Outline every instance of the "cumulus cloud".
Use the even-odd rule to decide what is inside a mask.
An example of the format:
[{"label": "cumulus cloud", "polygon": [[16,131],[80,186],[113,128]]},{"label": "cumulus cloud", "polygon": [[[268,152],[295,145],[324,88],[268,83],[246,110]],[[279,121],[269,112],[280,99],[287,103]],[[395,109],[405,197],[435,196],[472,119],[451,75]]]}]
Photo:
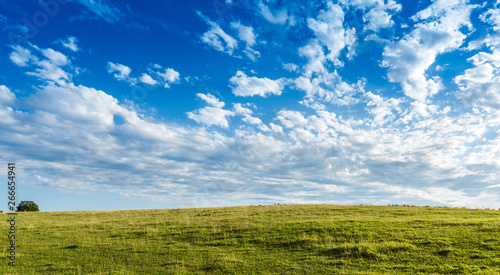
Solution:
[{"label": "cumulus cloud", "polygon": [[288,71],[293,72],[291,71],[296,71],[299,67],[295,64],[291,63],[286,63],[282,64],[283,68]]},{"label": "cumulus cloud", "polygon": [[386,3],[383,1],[377,1],[375,6],[368,11],[364,16],[363,19],[368,24],[364,28],[364,30],[371,30],[376,31],[382,28],[392,27],[394,24],[391,13],[397,12],[401,10],[401,5],[392,0],[390,0]]},{"label": "cumulus cloud", "polygon": [[239,22],[232,22],[231,25],[233,28],[237,30],[239,39],[244,42],[246,44],[244,52],[249,58],[255,61],[256,58],[260,56],[260,53],[252,48],[256,43],[256,36],[254,33],[253,27],[245,26],[243,25]]},{"label": "cumulus cloud", "polygon": [[[417,22],[416,27],[412,32],[404,36],[401,40],[391,43],[385,47],[383,55],[384,56],[383,65],[388,68],[388,77],[391,82],[400,83],[404,92],[408,97],[422,102],[440,91],[443,87],[442,81],[439,76],[427,76],[426,72],[433,63],[438,55],[458,48],[464,41],[466,36],[460,31],[461,28],[470,26],[470,12],[475,6],[468,5],[461,1],[457,0],[455,1],[438,1],[432,4],[427,8],[417,13],[413,18]],[[432,17],[434,21],[427,21]]]},{"label": "cumulus cloud", "polygon": [[63,54],[50,48],[45,49],[41,49],[35,46],[30,45],[33,51],[33,53],[28,49],[18,45],[12,47],[14,51],[9,56],[12,62],[21,67],[27,67],[32,69],[25,74],[36,76],[40,79],[58,82],[67,81],[72,77],[62,68],[70,65],[68,58]]},{"label": "cumulus cloud", "polygon": [[204,94],[198,93],[196,96],[206,102],[209,106],[199,109],[193,112],[188,112],[187,114],[188,118],[192,119],[201,124],[209,126],[214,125],[219,126],[225,128],[229,128],[229,123],[228,118],[232,116],[243,116],[242,120],[250,124],[254,125],[258,125],[259,129],[263,131],[270,131],[269,127],[263,124],[260,119],[252,116],[253,112],[252,110],[244,106],[240,103],[233,103],[233,110],[229,110],[223,109],[225,103],[221,101],[212,94]]},{"label": "cumulus cloud", "polygon": [[298,49],[299,55],[308,59],[308,63],[303,66],[304,74],[309,77],[314,73],[325,73],[327,70],[324,65],[326,61],[326,57],[322,48],[317,39],[311,39],[308,44]]},{"label": "cumulus cloud", "polygon": [[10,60],[20,67],[24,67],[27,66],[30,61],[35,61],[38,59],[33,55],[32,55],[30,50],[18,45],[12,47],[14,51],[10,54]]},{"label": "cumulus cloud", "polygon": [[376,31],[381,28],[385,28],[390,27],[394,25],[392,18],[393,13],[401,11],[401,5],[396,3],[394,0],[385,1],[383,0],[341,0],[340,3],[349,6],[353,6],[364,11],[363,20],[366,24],[364,27],[364,30],[371,30]]},{"label": "cumulus cloud", "polygon": [[254,61],[260,56],[260,52],[254,49],[257,44],[257,37],[252,26],[247,26],[238,21],[232,22],[230,25],[232,29],[239,41],[222,29],[222,27],[217,23],[211,20],[200,12],[198,10],[197,13],[211,28],[200,36],[200,38],[203,43],[218,51],[226,53],[231,56],[241,58],[242,54],[246,55],[249,58]]},{"label": "cumulus cloud", "polygon": [[170,88],[171,84],[178,83],[180,78],[180,73],[171,68],[164,69],[161,65],[153,64],[148,70],[149,73],[142,73],[140,77],[136,78],[131,76],[131,68],[127,66],[120,64],[116,63],[108,62],[108,73],[112,74],[118,80],[127,82],[132,85],[138,84],[136,83],[139,82],[154,86],[158,84],[162,85],[166,88]]},{"label": "cumulus cloud", "polygon": [[204,94],[198,93],[197,96],[211,106],[204,107],[193,112],[188,112],[187,117],[201,124],[204,124],[208,126],[214,125],[219,126],[224,128],[228,128],[229,126],[228,118],[234,115],[233,111],[222,109],[225,105],[225,103],[220,101],[214,96],[210,94]]},{"label": "cumulus cloud", "polygon": [[162,77],[166,84],[169,84],[179,81],[180,73],[171,68],[167,68],[163,73],[159,72],[158,74]]},{"label": "cumulus cloud", "polygon": [[338,66],[342,66],[343,63],[339,60],[340,52],[346,47],[348,47],[348,52],[347,57],[351,57],[354,53],[354,49],[353,46],[356,40],[355,29],[353,28],[344,28],[344,18],[345,14],[340,5],[329,2],[327,4],[327,9],[320,12],[317,18],[308,18],[308,26],[314,33],[318,40],[323,45],[327,47],[328,51],[326,58]]},{"label": "cumulus cloud", "polygon": [[269,131],[269,128],[262,123],[261,119],[252,116],[253,112],[250,108],[243,107],[241,103],[235,103],[237,104],[233,104],[233,108],[235,115],[242,115],[245,122],[256,125],[261,125],[261,129],[264,131]]},{"label": "cumulus cloud", "polygon": [[309,123],[308,122],[305,118],[300,112],[296,111],[284,110],[280,110],[277,117],[281,124],[287,128],[303,127],[307,125]]},{"label": "cumulus cloud", "polygon": [[457,76],[454,80],[459,88],[459,92],[457,96],[462,102],[466,102],[470,105],[483,107],[487,109],[489,108],[500,109],[500,47],[492,47],[492,53],[479,52],[468,60],[473,63],[475,67],[467,70],[461,75]]},{"label": "cumulus cloud", "polygon": [[[476,41],[477,46],[474,48],[482,48],[484,44],[487,47],[467,60],[475,66],[466,70],[463,74],[459,75],[454,78],[454,82],[458,85],[459,90],[456,95],[463,105],[470,106],[477,106],[489,111],[491,109],[500,109],[500,35],[498,32],[493,34],[489,34],[483,39]],[[500,22],[498,18],[499,10],[489,9],[479,16],[481,20],[492,25],[494,30],[500,30]]]},{"label": "cumulus cloud", "polygon": [[196,122],[210,126],[210,125],[214,125],[226,128],[229,128],[228,117],[233,114],[231,111],[213,107],[205,107],[194,112],[187,112],[188,118],[195,120]]},{"label": "cumulus cloud", "polygon": [[311,104],[317,101],[330,103],[341,106],[354,104],[360,100],[356,96],[356,94],[364,92],[364,81],[360,79],[357,83],[349,84],[343,80],[335,70],[333,73],[323,72],[314,77],[301,76],[294,80],[295,86],[306,93],[304,103]]},{"label": "cumulus cloud", "polygon": [[231,26],[238,31],[238,35],[239,39],[247,43],[247,45],[251,47],[251,46],[255,45],[256,41],[256,36],[254,33],[253,27],[249,26],[245,26],[243,25],[239,22],[233,22],[232,21]]},{"label": "cumulus cloud", "polygon": [[236,75],[229,80],[232,85],[231,88],[233,93],[237,96],[247,97],[249,96],[251,97],[256,95],[259,96],[266,97],[269,95],[281,95],[284,84],[282,79],[274,80],[267,78],[258,78],[254,76],[250,77],[241,71],[237,71]]},{"label": "cumulus cloud", "polygon": [[68,36],[66,40],[58,40],[57,42],[59,43],[66,48],[69,49],[74,52],[78,52],[80,50],[77,44],[78,40],[77,38],[72,36]]},{"label": "cumulus cloud", "polygon": [[139,79],[140,82],[151,85],[155,85],[159,83],[155,80],[149,75],[145,73],[143,73]]},{"label": "cumulus cloud", "polygon": [[369,92],[364,95],[369,99],[367,106],[369,111],[374,117],[374,122],[379,125],[383,124],[394,119],[395,117],[394,111],[400,113],[401,111],[400,106],[401,100],[393,98],[383,98],[382,96],[378,95]]},{"label": "cumulus cloud", "polygon": [[261,1],[260,1],[258,5],[260,10],[260,14],[268,21],[274,24],[285,25],[287,22],[292,23],[293,19],[289,17],[288,13],[288,9],[285,7],[273,12],[270,8]]},{"label": "cumulus cloud", "polygon": [[118,80],[127,82],[133,85],[137,84],[137,79],[135,78],[130,77],[131,69],[130,67],[123,65],[118,63],[108,62],[108,73],[113,74],[114,78]]},{"label": "cumulus cloud", "polygon": [[[250,125],[260,126],[252,117],[253,111],[246,105],[233,103],[233,110],[225,110],[223,102],[211,94],[196,94],[209,106],[187,114],[194,120],[205,126],[219,126],[232,133],[209,131],[202,127],[184,127],[142,115],[131,106],[123,106],[113,97],[102,91],[80,85],[69,84],[50,84],[42,87],[26,99],[20,99],[28,111],[16,111],[0,108],[3,118],[0,125],[9,134],[0,136],[0,142],[8,141],[18,150],[0,149],[6,158],[27,157],[24,165],[26,176],[48,175],[29,184],[76,190],[109,190],[123,194],[161,201],[166,198],[188,201],[200,195],[215,204],[234,204],[229,198],[235,198],[239,204],[255,204],[257,197],[260,203],[310,201],[348,203],[382,203],[382,197],[396,198],[411,204],[447,205],[477,207],[487,205],[498,208],[499,197],[490,191],[476,192],[467,187],[472,182],[480,188],[500,180],[498,172],[500,153],[498,146],[500,140],[497,136],[488,142],[480,142],[487,127],[498,127],[500,121],[486,120],[472,114],[455,119],[443,116],[412,122],[404,128],[368,127],[324,109],[309,113],[288,109],[279,110],[269,128],[269,133],[238,129],[233,132],[228,123],[228,117],[239,114]],[[382,106],[394,111],[398,104],[372,94],[367,96],[373,103],[372,107]],[[0,98],[13,98],[5,86],[0,86]],[[204,192],[204,187],[217,190],[217,194]],[[144,183],[139,187],[128,183],[140,181]],[[11,121],[23,121],[24,127]],[[43,144],[43,151],[33,150]],[[123,123],[117,123],[116,117],[122,118]],[[484,163],[489,163],[491,168],[485,169]],[[435,187],[445,183],[447,188]],[[384,194],[375,198],[373,193]],[[87,172],[92,168],[92,176]]]},{"label": "cumulus cloud", "polygon": [[212,106],[217,108],[221,108],[225,106],[225,103],[220,101],[219,100],[219,99],[214,96],[210,94],[204,94],[198,93],[197,96],[208,104]]},{"label": "cumulus cloud", "polygon": [[157,83],[161,83],[166,88],[170,88],[172,84],[177,83],[179,83],[180,77],[180,73],[171,68],[168,68],[164,69],[161,65],[155,64],[153,65],[154,69],[149,70],[153,73],[159,76],[160,78]]},{"label": "cumulus cloud", "polygon": [[66,56],[63,54],[59,52],[49,48],[50,49],[42,49],[41,52],[44,56],[50,60],[50,62],[56,66],[63,66],[67,64],[68,64],[68,60]]},{"label": "cumulus cloud", "polygon": [[237,40],[222,30],[222,28],[216,23],[212,21],[207,17],[202,14],[202,13],[198,11],[198,15],[210,26],[210,29],[201,36],[201,40],[202,42],[219,51],[232,55],[234,51],[238,45]]},{"label": "cumulus cloud", "polygon": [[[493,26],[493,30],[498,31],[500,31],[500,10],[498,9],[490,9],[488,10],[482,14],[481,14],[479,18],[483,21]],[[499,4],[498,0],[497,2],[497,6]]]},{"label": "cumulus cloud", "polygon": [[9,88],[4,85],[0,85],[0,103],[1,105],[5,105],[13,102],[15,98],[15,95],[11,92]]}]

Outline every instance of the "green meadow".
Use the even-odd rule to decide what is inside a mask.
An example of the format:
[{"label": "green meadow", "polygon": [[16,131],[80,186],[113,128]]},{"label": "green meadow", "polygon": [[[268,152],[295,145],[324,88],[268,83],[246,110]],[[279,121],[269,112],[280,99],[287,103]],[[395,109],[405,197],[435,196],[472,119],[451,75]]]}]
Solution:
[{"label": "green meadow", "polygon": [[316,205],[269,205],[263,206],[115,211],[33,212],[17,213],[16,218],[16,267],[8,266],[8,214],[2,213],[1,253],[0,274],[366,274],[500,274],[500,211],[457,208],[435,207]]}]

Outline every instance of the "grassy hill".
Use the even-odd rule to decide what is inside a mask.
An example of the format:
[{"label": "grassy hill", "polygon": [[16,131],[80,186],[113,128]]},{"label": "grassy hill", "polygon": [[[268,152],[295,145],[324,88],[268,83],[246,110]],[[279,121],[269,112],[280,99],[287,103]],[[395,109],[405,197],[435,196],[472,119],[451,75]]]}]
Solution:
[{"label": "grassy hill", "polygon": [[258,206],[185,209],[113,211],[44,212],[17,213],[17,267],[8,266],[7,214],[0,214],[3,218],[0,274],[227,274],[472,274],[500,274],[500,211],[446,208],[388,206],[294,205]]}]

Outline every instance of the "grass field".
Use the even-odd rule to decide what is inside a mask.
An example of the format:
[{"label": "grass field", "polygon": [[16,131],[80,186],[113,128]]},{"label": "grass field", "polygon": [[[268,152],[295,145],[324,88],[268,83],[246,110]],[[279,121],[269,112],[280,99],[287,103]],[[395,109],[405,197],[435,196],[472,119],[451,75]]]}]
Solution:
[{"label": "grass field", "polygon": [[500,274],[500,211],[432,207],[312,205],[271,205],[265,206],[154,210],[55,212],[29,212],[17,214],[17,255],[15,268],[8,266],[8,231],[7,214],[0,214],[5,219],[1,226],[2,256],[0,274],[230,274]]}]

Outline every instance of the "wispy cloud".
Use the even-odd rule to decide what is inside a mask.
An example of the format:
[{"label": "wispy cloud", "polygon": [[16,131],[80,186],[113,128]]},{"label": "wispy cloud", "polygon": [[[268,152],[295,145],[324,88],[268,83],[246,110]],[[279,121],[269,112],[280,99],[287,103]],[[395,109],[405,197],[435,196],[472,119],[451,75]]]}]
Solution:
[{"label": "wispy cloud", "polygon": [[93,16],[110,23],[114,23],[120,21],[125,14],[115,5],[111,2],[107,0],[71,0],[84,6],[91,12]]}]

